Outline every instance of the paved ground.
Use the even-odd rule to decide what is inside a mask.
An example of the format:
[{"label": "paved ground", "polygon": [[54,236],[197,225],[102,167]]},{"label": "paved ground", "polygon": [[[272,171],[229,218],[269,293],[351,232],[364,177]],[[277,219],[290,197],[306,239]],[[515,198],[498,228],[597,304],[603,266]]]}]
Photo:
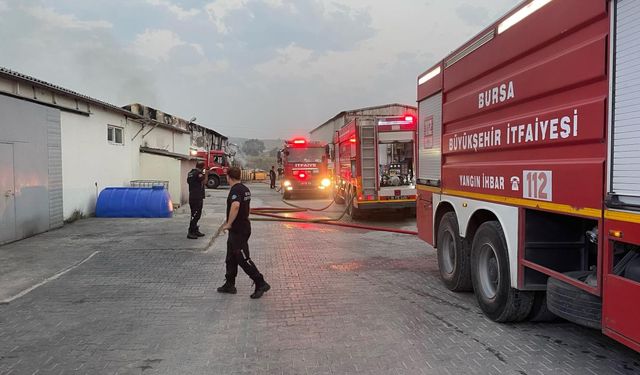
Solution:
[{"label": "paved ground", "polygon": [[[241,276],[238,281],[239,295],[218,295],[214,289],[224,281],[224,237],[207,247],[209,240],[183,241],[187,218],[183,213],[170,220],[136,220],[120,221],[89,219],[48,234],[0,248],[2,291],[9,276],[19,275],[22,266],[32,283],[67,269],[63,275],[0,307],[0,374],[422,374],[640,374],[640,356],[598,333],[567,323],[501,325],[484,318],[471,294],[455,294],[445,290],[439,282],[434,251],[416,238],[394,234],[310,225],[255,222],[252,243],[252,256],[273,287],[262,300],[250,300],[251,286],[248,278]],[[207,200],[203,227],[212,227],[222,221],[222,190]],[[273,204],[278,198],[262,185],[253,186],[255,204]],[[29,281],[11,284],[13,297],[19,286],[28,287]],[[403,220],[396,226],[410,228],[411,220]]]}]

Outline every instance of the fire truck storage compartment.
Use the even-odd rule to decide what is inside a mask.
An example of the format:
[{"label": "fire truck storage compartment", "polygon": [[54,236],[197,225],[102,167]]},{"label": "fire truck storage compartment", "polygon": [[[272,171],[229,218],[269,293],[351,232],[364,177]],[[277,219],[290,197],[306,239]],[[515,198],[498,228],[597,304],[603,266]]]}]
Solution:
[{"label": "fire truck storage compartment", "polygon": [[[525,209],[524,236],[524,260],[531,262],[556,272],[563,273],[574,271],[582,271],[595,270],[598,260],[597,230],[598,222],[595,220],[560,214],[529,209]],[[527,289],[544,289],[548,276],[531,268],[525,267],[524,280]]]},{"label": "fire truck storage compartment", "polygon": [[617,0],[616,5],[615,30],[615,78],[613,88],[613,121],[611,147],[611,181],[610,192],[614,197],[612,203],[619,205],[640,208],[640,147],[640,90],[640,45],[638,17],[640,13],[640,2],[632,0]]},{"label": "fire truck storage compartment", "polygon": [[[395,141],[385,142],[382,137],[390,133],[383,133],[379,134],[378,157],[380,184],[381,190],[386,189],[392,189],[402,186],[412,185],[413,176],[413,134],[408,131],[410,138]],[[396,139],[401,138],[396,135]]]},{"label": "fire truck storage compartment", "polygon": [[419,161],[418,165],[419,169],[417,177],[420,184],[421,183],[438,186],[441,178],[441,139],[442,117],[442,93],[440,92],[419,102],[418,142],[418,157]]}]

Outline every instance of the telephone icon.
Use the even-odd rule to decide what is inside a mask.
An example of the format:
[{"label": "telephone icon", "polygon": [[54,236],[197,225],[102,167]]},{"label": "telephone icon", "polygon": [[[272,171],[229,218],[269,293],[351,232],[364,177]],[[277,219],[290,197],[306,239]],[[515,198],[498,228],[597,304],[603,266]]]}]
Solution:
[{"label": "telephone icon", "polygon": [[519,191],[520,179],[520,178],[516,176],[512,176],[510,180],[512,187],[512,191]]}]

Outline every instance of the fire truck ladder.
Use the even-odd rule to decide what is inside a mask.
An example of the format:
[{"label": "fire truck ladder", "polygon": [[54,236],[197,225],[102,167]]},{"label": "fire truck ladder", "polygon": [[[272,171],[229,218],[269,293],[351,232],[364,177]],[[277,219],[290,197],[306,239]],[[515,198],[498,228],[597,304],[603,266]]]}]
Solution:
[{"label": "fire truck ladder", "polygon": [[375,126],[373,120],[363,120],[359,128],[360,142],[361,160],[362,194],[365,196],[371,195],[376,196],[377,179],[376,166],[377,162],[376,157],[376,147]]}]

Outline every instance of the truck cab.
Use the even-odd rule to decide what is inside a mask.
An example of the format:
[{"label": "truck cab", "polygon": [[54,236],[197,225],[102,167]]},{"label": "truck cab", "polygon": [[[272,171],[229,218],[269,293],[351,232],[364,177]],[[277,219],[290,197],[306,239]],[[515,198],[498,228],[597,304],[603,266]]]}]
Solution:
[{"label": "truck cab", "polygon": [[309,141],[303,138],[297,138],[285,142],[283,149],[278,152],[278,163],[283,171],[283,176],[281,184],[281,189],[284,199],[289,199],[293,194],[300,193],[324,193],[330,190],[331,182],[328,172],[328,148],[326,144],[321,142]]},{"label": "truck cab", "polygon": [[204,150],[192,150],[191,155],[205,162],[205,168],[208,172],[208,177],[206,186],[211,189],[215,189],[222,185],[228,185],[227,176],[228,169],[231,167],[230,155],[221,150],[211,150],[208,152]]}]

